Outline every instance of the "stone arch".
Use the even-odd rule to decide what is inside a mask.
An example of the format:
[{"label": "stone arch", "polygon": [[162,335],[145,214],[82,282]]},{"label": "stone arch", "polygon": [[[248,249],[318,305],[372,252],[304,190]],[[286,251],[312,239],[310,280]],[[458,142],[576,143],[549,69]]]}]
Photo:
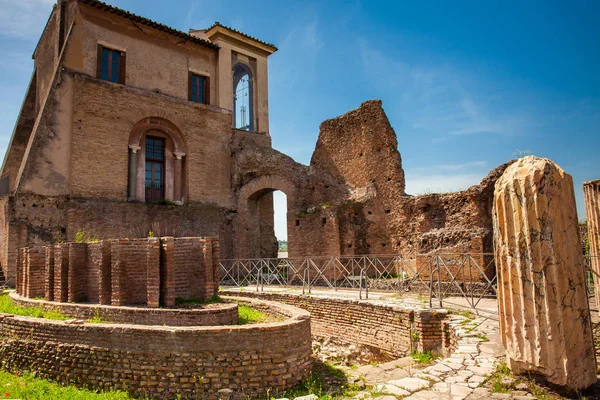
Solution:
[{"label": "stone arch", "polygon": [[165,143],[164,158],[164,199],[170,201],[181,204],[185,201],[185,172],[184,168],[187,149],[182,133],[177,126],[167,119],[159,117],[147,117],[137,122],[133,127],[130,133],[128,143],[129,150],[128,201],[146,201],[145,182],[145,174],[146,162],[145,147],[146,137],[150,134],[155,137],[163,138]]},{"label": "stone arch", "polygon": [[239,190],[237,198],[237,206],[235,258],[271,258],[277,256],[277,249],[270,246],[276,244],[273,222],[273,192],[279,190],[286,194],[287,198],[288,221],[288,232],[291,232],[290,225],[290,213],[294,209],[297,191],[295,183],[279,175],[268,175],[256,178],[246,184]]}]

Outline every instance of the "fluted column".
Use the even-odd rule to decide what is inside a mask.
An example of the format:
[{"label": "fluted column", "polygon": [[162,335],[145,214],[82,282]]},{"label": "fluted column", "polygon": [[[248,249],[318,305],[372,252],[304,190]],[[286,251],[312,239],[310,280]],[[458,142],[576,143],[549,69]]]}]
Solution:
[{"label": "fluted column", "polygon": [[587,219],[587,224],[589,244],[590,268],[595,272],[594,276],[595,288],[595,297],[597,306],[600,307],[600,179],[583,183],[583,188]]},{"label": "fluted column", "polygon": [[493,216],[495,259],[498,271],[498,296],[500,329],[509,367],[516,374],[530,371],[545,376],[549,382],[576,390],[585,389],[596,382],[596,364],[588,300],[586,291],[584,259],[581,250],[572,177],[550,160],[530,156],[522,158],[507,168],[495,185]]}]

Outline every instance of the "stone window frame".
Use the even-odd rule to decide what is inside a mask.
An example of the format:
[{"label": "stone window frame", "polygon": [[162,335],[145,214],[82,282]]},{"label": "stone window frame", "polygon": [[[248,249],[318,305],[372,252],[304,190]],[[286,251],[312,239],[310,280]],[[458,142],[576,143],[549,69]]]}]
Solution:
[{"label": "stone window frame", "polygon": [[[97,41],[97,57],[96,61],[97,67],[97,79],[103,80],[108,82],[121,84],[125,84],[126,80],[126,49],[120,46],[109,43],[102,41]],[[102,70],[101,66],[102,54],[103,49],[106,49],[110,51],[117,52],[120,54],[119,65],[118,82],[114,82],[109,79],[102,79],[101,74]]]},{"label": "stone window frame", "polygon": [[131,131],[129,140],[128,194],[127,199],[131,202],[146,202],[145,193],[145,143],[147,135],[165,138],[165,164],[164,183],[165,187],[164,200],[170,201],[176,204],[181,205],[185,203],[187,197],[186,172],[185,168],[186,146],[181,133],[175,125],[166,119],[158,117],[147,117],[135,124]]}]

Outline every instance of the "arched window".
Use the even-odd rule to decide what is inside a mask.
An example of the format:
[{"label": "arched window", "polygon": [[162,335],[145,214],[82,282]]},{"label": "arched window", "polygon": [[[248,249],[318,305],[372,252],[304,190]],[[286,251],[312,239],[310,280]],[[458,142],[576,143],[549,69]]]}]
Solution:
[{"label": "arched window", "polygon": [[166,200],[181,204],[185,199],[185,173],[184,169],[185,145],[181,134],[175,125],[164,119],[151,117],[138,122],[134,127],[130,135],[129,144],[129,181],[128,200],[152,203]]},{"label": "arched window", "polygon": [[253,78],[250,68],[245,64],[237,62],[233,68],[233,85],[234,123],[234,128],[242,130],[254,131],[253,88]]}]

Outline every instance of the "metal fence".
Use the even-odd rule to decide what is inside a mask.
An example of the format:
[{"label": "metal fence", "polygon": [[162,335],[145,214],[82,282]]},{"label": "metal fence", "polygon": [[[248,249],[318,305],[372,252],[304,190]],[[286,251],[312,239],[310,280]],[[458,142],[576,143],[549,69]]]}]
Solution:
[{"label": "metal fence", "polygon": [[256,290],[263,290],[265,285],[288,286],[302,287],[303,293],[311,293],[313,288],[346,289],[357,289],[359,298],[368,297],[369,290],[392,291],[401,296],[412,294],[429,296],[429,305],[442,307],[444,298],[455,296],[464,297],[470,307],[476,308],[482,298],[496,295],[496,276],[492,253],[456,253],[454,254],[431,254],[406,257],[395,255],[376,255],[288,258],[222,260],[219,265],[220,269],[220,285],[241,287],[256,284]]},{"label": "metal fence", "polygon": [[[220,285],[240,287],[256,284],[256,291],[264,290],[264,285],[292,287],[301,287],[303,293],[311,293],[313,288],[326,288],[335,290],[346,289],[355,290],[359,298],[368,297],[370,291],[394,292],[401,296],[419,295],[428,297],[429,307],[443,307],[444,301],[451,297],[464,299],[463,303],[476,310],[483,298],[495,298],[497,293],[497,280],[493,254],[489,253],[438,253],[405,257],[398,255],[376,255],[319,257],[223,260],[220,263]],[[595,277],[600,278],[592,267],[592,263],[600,263],[600,257],[586,257],[587,290],[590,297],[594,296]]]}]

